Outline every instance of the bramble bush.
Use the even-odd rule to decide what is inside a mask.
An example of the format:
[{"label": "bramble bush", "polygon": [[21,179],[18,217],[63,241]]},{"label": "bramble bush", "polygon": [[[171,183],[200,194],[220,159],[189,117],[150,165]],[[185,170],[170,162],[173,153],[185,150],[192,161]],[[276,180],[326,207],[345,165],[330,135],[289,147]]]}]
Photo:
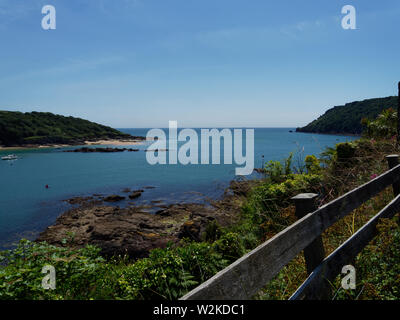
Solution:
[{"label": "bramble bush", "polygon": [[[212,243],[206,242],[192,242],[184,239],[177,247],[171,244],[166,248],[152,250],[149,257],[132,262],[126,257],[115,257],[107,260],[100,256],[100,249],[93,246],[88,246],[81,249],[63,248],[50,245],[46,243],[37,243],[22,239],[16,249],[0,253],[0,299],[27,299],[31,300],[42,299],[177,299],[196,286],[206,280],[241,256],[244,252],[239,235],[230,232],[222,234],[220,238]],[[44,276],[41,272],[44,265],[51,265],[55,267],[56,273],[56,290],[44,290],[40,284]]]},{"label": "bramble bush", "polygon": [[[3,265],[0,269],[0,299],[86,299],[91,296],[93,290],[99,290],[93,286],[102,280],[105,270],[104,266],[105,261],[99,254],[100,250],[92,246],[88,246],[82,249],[76,250],[65,248],[56,247],[45,243],[34,243],[27,240],[21,240],[16,249],[0,253],[0,264]],[[55,267],[56,271],[56,290],[44,290],[41,282],[44,276],[41,272],[44,265],[51,265]]]}]

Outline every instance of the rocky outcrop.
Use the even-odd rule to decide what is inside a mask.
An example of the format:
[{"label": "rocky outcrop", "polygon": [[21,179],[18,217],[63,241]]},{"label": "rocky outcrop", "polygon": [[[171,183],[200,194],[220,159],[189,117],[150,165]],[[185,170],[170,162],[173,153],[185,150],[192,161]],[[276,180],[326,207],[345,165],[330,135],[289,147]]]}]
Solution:
[{"label": "rocky outcrop", "polygon": [[212,221],[215,219],[212,217],[205,218],[203,217],[196,217],[193,219],[191,219],[187,221],[181,226],[177,235],[179,239],[187,238],[195,241],[199,241],[203,240],[202,237],[208,222]]},{"label": "rocky outcrop", "polygon": [[[239,219],[241,195],[248,193],[250,181],[231,182],[231,188],[225,194],[223,199],[207,204],[186,203],[165,205],[156,200],[150,205],[134,206],[122,208],[104,204],[101,200],[126,198],[116,195],[103,198],[87,197],[78,197],[71,199],[70,204],[80,204],[78,208],[71,209],[59,217],[54,225],[42,232],[36,241],[45,241],[53,245],[80,247],[90,244],[100,247],[105,256],[123,255],[127,254],[132,259],[146,257],[151,249],[165,247],[168,242],[177,243],[185,237],[195,241],[202,241],[208,225],[215,222],[223,227]],[[131,195],[136,192],[140,195],[144,190],[135,190]],[[155,209],[153,214],[145,211],[149,209]]]},{"label": "rocky outcrop", "polygon": [[108,202],[118,202],[123,200],[126,198],[123,196],[115,195],[111,195],[106,197],[103,199],[103,201]]},{"label": "rocky outcrop", "polygon": [[[142,211],[141,207],[122,208],[107,206],[87,206],[70,210],[59,217],[54,225],[42,232],[36,241],[42,241],[61,246],[72,246],[81,247],[87,244],[92,244],[100,247],[103,254],[109,256],[126,254],[133,258],[139,258],[147,256],[150,250],[166,246],[168,242],[178,243],[182,238],[188,238],[199,241],[209,221],[223,217],[224,213],[214,209],[205,207],[199,204],[176,204],[168,206],[158,214],[151,214]],[[73,240],[69,241],[72,235]]]},{"label": "rocky outcrop", "polygon": [[85,203],[94,199],[92,196],[87,196],[89,197],[76,197],[69,199],[63,201],[65,201],[72,205],[81,204]]},{"label": "rocky outcrop", "polygon": [[130,199],[135,199],[141,196],[144,191],[145,190],[135,190],[137,191],[133,191],[129,196]]}]

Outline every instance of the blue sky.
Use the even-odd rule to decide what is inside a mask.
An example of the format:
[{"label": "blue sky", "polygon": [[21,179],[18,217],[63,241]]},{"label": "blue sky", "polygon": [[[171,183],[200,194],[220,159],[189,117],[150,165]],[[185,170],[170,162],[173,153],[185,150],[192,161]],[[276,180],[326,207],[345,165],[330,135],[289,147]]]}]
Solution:
[{"label": "blue sky", "polygon": [[[293,127],[305,125],[332,106],[368,98],[396,95],[396,82],[400,79],[400,44],[398,35],[400,24],[400,1],[336,0],[115,0],[0,0],[0,109],[24,111],[45,111],[80,117],[115,127],[167,127],[169,120],[177,120],[179,127]],[[57,30],[44,31],[41,27],[41,7],[48,4],[54,5],[57,11]],[[349,3],[357,9],[357,30],[344,30],[341,26],[341,8]]]}]

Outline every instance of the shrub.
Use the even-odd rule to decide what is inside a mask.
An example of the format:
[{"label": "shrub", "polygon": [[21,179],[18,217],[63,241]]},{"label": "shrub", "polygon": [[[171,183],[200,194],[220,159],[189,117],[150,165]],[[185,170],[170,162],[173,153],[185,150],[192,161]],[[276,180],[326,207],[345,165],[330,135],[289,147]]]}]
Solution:
[{"label": "shrub", "polygon": [[282,181],[284,174],[284,170],[282,164],[278,161],[269,161],[265,166],[264,170],[267,175],[270,179],[270,180],[274,182],[278,182]]},{"label": "shrub", "polygon": [[305,163],[307,171],[307,173],[313,174],[321,172],[320,161],[313,155],[307,155],[305,159]]},{"label": "shrub", "polygon": [[196,285],[205,281],[221,269],[228,265],[228,261],[208,243],[204,243],[184,242],[182,246],[178,247],[169,246],[165,249],[157,249],[153,250],[148,258],[141,259],[125,268],[121,273],[118,280],[120,291],[119,295],[129,299],[176,299],[182,296]]},{"label": "shrub", "polygon": [[265,165],[264,170],[264,171],[270,179],[271,181],[276,183],[278,182],[282,182],[285,178],[287,175],[292,174],[292,168],[291,170],[292,165],[293,153],[290,153],[289,157],[284,160],[285,166],[282,165],[281,162],[277,161],[270,161]]},{"label": "shrub", "polygon": [[[99,249],[92,246],[88,246],[82,249],[76,250],[56,247],[45,243],[34,243],[27,240],[21,240],[18,246],[15,250],[8,251],[0,253],[0,263],[5,265],[0,271],[0,299],[86,299],[90,297],[94,290],[99,290],[95,286],[103,276],[105,271],[104,266],[104,260],[99,254]],[[56,271],[56,290],[44,290],[41,285],[44,275],[40,272],[45,265],[51,265],[55,267]]]},{"label": "shrub", "polygon": [[389,138],[393,136],[397,135],[397,112],[393,108],[389,108],[382,111],[375,120],[370,120],[366,118],[362,119],[361,123],[364,127],[364,134],[368,137],[385,138]]},{"label": "shrub", "polygon": [[213,242],[220,238],[221,234],[222,236],[222,232],[221,228],[216,221],[217,220],[214,220],[207,224],[207,225],[203,236],[205,241],[209,242]]},{"label": "shrub", "polygon": [[[227,233],[213,244],[204,242],[198,243],[185,240],[178,246],[169,244],[167,248],[152,250],[148,258],[140,259],[134,262],[130,261],[125,257],[116,257],[110,260],[106,260],[100,256],[100,249],[93,246],[77,249],[55,247],[46,243],[36,243],[26,240],[22,240],[16,249],[0,253],[0,300],[9,299],[13,300],[26,299],[32,300],[41,299],[170,299],[177,299],[199,284],[205,281],[244,253],[238,234]],[[40,272],[45,265],[53,265],[56,271],[56,290],[46,290],[42,288],[42,280],[45,275]]]},{"label": "shrub", "polygon": [[224,234],[220,239],[213,243],[213,249],[223,255],[227,260],[234,261],[241,257],[245,253],[245,249],[243,245],[242,240],[239,234],[231,232],[227,232],[229,233]]},{"label": "shrub", "polygon": [[355,154],[355,150],[356,150],[353,144],[346,142],[344,143],[340,143],[336,145],[336,149],[337,159],[339,161],[344,161],[353,158]]}]

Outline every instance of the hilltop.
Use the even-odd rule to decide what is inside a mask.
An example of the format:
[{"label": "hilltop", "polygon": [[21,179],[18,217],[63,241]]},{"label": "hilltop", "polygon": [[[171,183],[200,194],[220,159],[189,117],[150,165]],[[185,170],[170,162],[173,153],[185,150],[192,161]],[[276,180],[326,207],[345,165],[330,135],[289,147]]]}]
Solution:
[{"label": "hilltop", "polygon": [[82,119],[69,116],[67,117],[46,112],[33,112],[27,113],[8,111],[0,111],[0,144],[7,147],[35,145],[64,144],[81,144],[87,141],[94,141],[104,139],[112,139],[116,140],[127,139],[134,139],[141,140],[145,138],[141,137],[134,137],[109,127]]},{"label": "hilltop", "polygon": [[316,133],[337,134],[356,134],[358,135],[362,133],[362,129],[361,118],[375,119],[382,110],[390,108],[397,108],[398,99],[397,96],[389,96],[391,97],[369,99],[361,101],[356,101],[340,106],[336,106],[328,110],[321,116],[304,127],[295,129],[298,132]]}]

